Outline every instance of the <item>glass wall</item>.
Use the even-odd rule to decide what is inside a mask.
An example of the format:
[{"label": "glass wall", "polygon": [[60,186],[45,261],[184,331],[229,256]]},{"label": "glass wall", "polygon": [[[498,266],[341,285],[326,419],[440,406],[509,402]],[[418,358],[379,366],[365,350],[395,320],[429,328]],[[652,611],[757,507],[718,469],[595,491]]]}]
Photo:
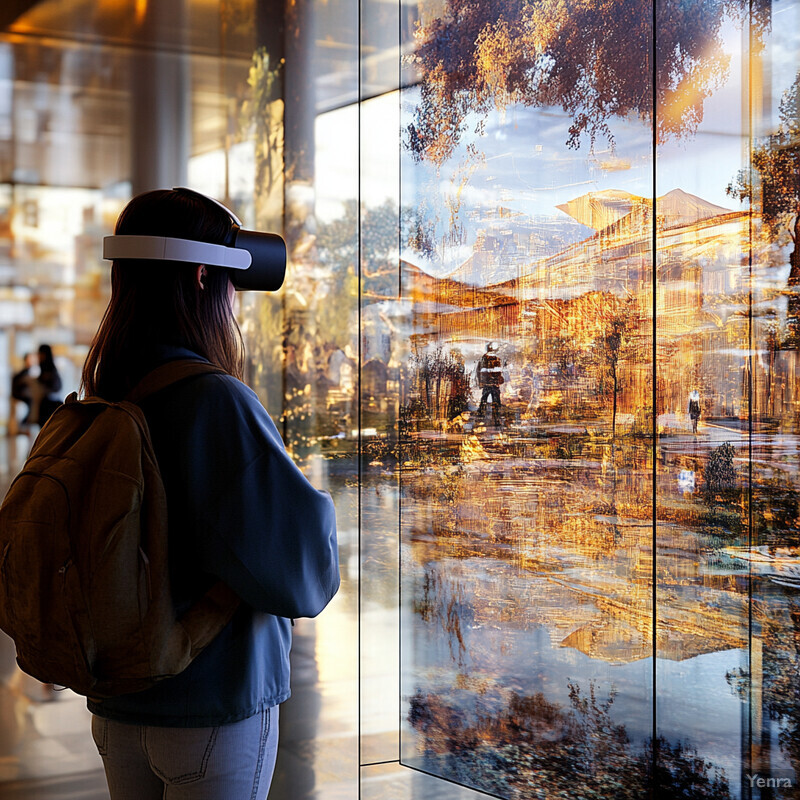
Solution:
[{"label": "glass wall", "polygon": [[[247,226],[284,232],[290,256],[286,288],[272,296],[241,292],[236,301],[248,352],[247,379],[277,422],[292,456],[337,503],[344,589],[319,621],[298,621],[295,675],[320,688],[313,701],[303,688],[284,711],[296,720],[276,772],[274,796],[452,797],[789,798],[797,794],[800,649],[798,494],[798,314],[800,4],[796,0],[494,1],[422,0],[172,0],[163,3],[42,0],[0,14],[0,379],[6,387],[27,353],[50,342],[70,392],[108,296],[108,272],[99,257],[100,241],[131,194],[155,186],[188,184],[230,203]],[[0,419],[12,435],[23,411],[0,394]],[[7,736],[0,758],[19,759],[20,739]],[[20,458],[28,439],[11,435],[5,449]],[[302,787],[287,766],[293,757],[307,766]]]},{"label": "glass wall", "polygon": [[794,3],[463,3],[421,2],[413,56],[414,81],[403,90],[402,297],[406,299],[409,352],[401,382],[401,762],[501,797],[792,797],[796,791],[796,642],[798,570],[796,304],[798,45]]}]

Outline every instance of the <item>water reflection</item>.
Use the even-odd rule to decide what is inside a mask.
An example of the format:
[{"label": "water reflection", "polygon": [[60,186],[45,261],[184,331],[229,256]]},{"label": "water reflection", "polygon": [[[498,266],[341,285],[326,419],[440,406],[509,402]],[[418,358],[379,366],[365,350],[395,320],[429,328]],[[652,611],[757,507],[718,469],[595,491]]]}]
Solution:
[{"label": "water reflection", "polygon": [[[755,586],[761,640],[765,715],[777,723],[779,748],[770,767],[795,762],[796,698],[789,685],[800,677],[792,634],[795,615],[793,551],[744,548],[740,539],[748,508],[741,502],[741,462],[747,455],[747,438],[721,429],[706,429],[702,443],[689,434],[671,439],[659,451],[655,469],[659,488],[657,512],[658,633],[653,644],[651,447],[629,438],[615,443],[540,425],[536,431],[519,429],[458,436],[412,434],[419,462],[403,471],[403,594],[406,625],[403,688],[410,726],[403,748],[408,762],[485,790],[515,798],[535,784],[543,797],[558,790],[579,798],[608,790],[621,773],[630,773],[624,796],[642,796],[654,747],[659,759],[656,785],[668,792],[670,780],[694,782],[696,797],[738,796],[747,755],[739,749],[740,703],[749,701],[748,613],[751,560],[761,558]],[[780,443],[773,450],[763,441],[754,477],[773,476],[758,489],[778,521],[795,508],[785,489],[797,477],[786,473]],[[659,734],[653,739],[652,653],[659,658]],[[690,463],[699,479],[696,492],[678,482]],[[583,740],[595,742],[602,732],[607,750],[581,750]]]}]

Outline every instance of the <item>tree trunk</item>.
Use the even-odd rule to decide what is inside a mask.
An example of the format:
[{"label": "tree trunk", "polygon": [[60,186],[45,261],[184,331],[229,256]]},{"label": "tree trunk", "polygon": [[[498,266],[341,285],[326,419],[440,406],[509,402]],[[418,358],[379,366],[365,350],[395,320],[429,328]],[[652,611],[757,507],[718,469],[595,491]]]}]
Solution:
[{"label": "tree trunk", "polygon": [[616,368],[612,372],[613,386],[612,418],[612,439],[615,439],[615,434],[617,410],[617,379]]},{"label": "tree trunk", "polygon": [[792,349],[800,348],[800,293],[800,252],[797,248],[800,234],[800,213],[795,218],[794,226],[793,249],[790,255],[790,271],[787,283],[789,291],[787,309],[787,337],[786,346]]},{"label": "tree trunk", "polygon": [[800,282],[800,252],[798,252],[798,243],[800,240],[800,212],[795,217],[794,223],[793,240],[794,247],[790,255],[790,272],[788,280],[788,287],[797,286]]}]

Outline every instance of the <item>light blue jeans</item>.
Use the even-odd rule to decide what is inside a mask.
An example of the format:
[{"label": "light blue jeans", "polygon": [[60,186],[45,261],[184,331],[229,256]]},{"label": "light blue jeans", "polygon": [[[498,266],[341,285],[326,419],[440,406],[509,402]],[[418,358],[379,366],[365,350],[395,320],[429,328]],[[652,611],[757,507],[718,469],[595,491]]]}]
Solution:
[{"label": "light blue jeans", "polygon": [[195,728],[170,728],[122,723],[92,716],[92,735],[103,761],[111,800],[263,800],[267,797],[276,760],[278,741],[278,707],[274,706],[240,722],[213,727]]}]

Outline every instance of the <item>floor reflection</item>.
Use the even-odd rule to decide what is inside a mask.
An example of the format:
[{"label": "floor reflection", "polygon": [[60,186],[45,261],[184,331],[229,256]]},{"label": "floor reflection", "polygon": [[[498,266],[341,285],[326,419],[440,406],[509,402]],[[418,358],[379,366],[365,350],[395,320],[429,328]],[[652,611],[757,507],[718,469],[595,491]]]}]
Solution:
[{"label": "floor reflection", "polygon": [[94,784],[96,790],[102,790],[98,797],[105,797],[104,787],[101,762],[88,732],[90,716],[83,699],[68,691],[56,692],[21,672],[15,664],[13,642],[4,634],[0,633],[0,772],[0,798],[33,797],[36,791],[47,797],[56,797],[61,780],[74,786],[76,779],[86,790]]},{"label": "floor reflection", "polygon": [[[356,494],[353,482],[343,479],[329,488],[337,501],[343,580],[340,592],[318,620],[297,620],[292,655],[292,698],[281,708],[281,742],[270,800],[336,800],[358,796],[357,607],[358,580],[357,561]],[[0,631],[0,800],[67,800],[108,800],[102,765],[91,738],[85,700],[67,690],[54,693],[17,669],[12,641]],[[0,482],[3,494],[24,460],[32,441],[25,436],[0,438]]]}]

